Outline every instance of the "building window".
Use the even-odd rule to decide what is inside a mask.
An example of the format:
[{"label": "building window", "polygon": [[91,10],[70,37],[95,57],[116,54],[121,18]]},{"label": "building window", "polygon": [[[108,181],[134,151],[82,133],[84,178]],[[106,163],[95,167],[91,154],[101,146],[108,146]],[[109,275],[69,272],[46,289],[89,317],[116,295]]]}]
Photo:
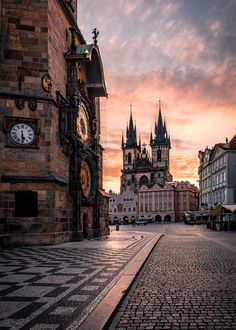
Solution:
[{"label": "building window", "polygon": [[[141,177],[140,180],[140,186],[145,185],[147,186],[148,184],[148,180],[147,175],[146,177],[145,175]],[[144,196],[147,197],[147,195]]]},{"label": "building window", "polygon": [[161,149],[157,150],[157,161],[161,161],[161,157],[162,159],[161,154],[161,150],[159,150]]},{"label": "building window", "polygon": [[136,210],[136,208],[133,208],[133,212],[137,211]]},{"label": "building window", "polygon": [[128,153],[128,163],[131,164],[131,153]]},{"label": "building window", "polygon": [[15,194],[15,217],[37,217],[38,215],[38,194],[37,192],[29,191],[17,191]]}]

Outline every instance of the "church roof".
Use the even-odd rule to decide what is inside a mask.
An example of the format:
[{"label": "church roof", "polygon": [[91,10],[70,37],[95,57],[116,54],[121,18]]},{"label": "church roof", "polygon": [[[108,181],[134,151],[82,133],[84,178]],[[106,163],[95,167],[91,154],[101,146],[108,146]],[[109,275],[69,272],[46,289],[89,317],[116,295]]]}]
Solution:
[{"label": "church roof", "polygon": [[165,119],[163,122],[161,110],[161,104],[159,100],[159,107],[158,120],[159,121],[155,122],[155,127],[154,131],[155,135],[153,140],[152,133],[151,131],[150,138],[150,145],[152,146],[165,145],[170,147],[168,148],[171,148],[170,137],[167,132],[166,124]]},{"label": "church roof", "polygon": [[125,146],[128,147],[137,147],[137,139],[136,130],[136,126],[134,127],[132,115],[132,109],[130,109],[130,114],[129,125],[127,126],[126,137],[126,142]]},{"label": "church roof", "polygon": [[96,96],[108,96],[106,89],[104,75],[102,62],[99,50],[97,44],[78,44],[80,45],[71,44],[69,51],[65,55],[66,60],[72,60],[83,61],[85,62],[87,82],[86,83],[87,88]]}]

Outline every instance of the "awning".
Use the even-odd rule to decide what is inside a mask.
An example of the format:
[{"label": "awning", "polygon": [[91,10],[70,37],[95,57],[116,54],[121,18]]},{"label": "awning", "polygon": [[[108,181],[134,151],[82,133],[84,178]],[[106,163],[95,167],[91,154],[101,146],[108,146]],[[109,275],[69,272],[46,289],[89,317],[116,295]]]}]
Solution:
[{"label": "awning", "polygon": [[210,211],[210,215],[214,216],[218,216],[231,213],[234,214],[236,214],[236,204],[231,205],[225,204],[220,204],[215,207],[215,208]]}]

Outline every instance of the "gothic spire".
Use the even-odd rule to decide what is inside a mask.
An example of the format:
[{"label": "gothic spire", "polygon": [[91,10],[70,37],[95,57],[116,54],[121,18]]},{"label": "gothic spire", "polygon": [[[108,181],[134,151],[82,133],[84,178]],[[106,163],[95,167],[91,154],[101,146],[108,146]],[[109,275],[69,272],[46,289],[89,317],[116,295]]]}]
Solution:
[{"label": "gothic spire", "polygon": [[122,133],[122,138],[121,147],[123,150],[124,146],[124,141],[123,130]]},{"label": "gothic spire", "polygon": [[[150,146],[154,145],[153,144],[153,140],[152,131],[151,129],[150,136]],[[156,126],[156,123],[155,124]]]},{"label": "gothic spire", "polygon": [[163,144],[168,144],[168,138],[167,133],[165,119],[163,124],[163,122],[161,108],[161,102],[159,99],[159,107],[158,120],[157,125],[155,122],[155,132],[154,145]]},{"label": "gothic spire", "polygon": [[136,127],[136,124],[135,127],[134,127],[132,115],[132,103],[130,106],[130,115],[129,124],[127,130],[127,134],[126,147],[136,147],[137,145]]},{"label": "gothic spire", "polygon": [[139,134],[139,148],[141,151],[141,136]]}]

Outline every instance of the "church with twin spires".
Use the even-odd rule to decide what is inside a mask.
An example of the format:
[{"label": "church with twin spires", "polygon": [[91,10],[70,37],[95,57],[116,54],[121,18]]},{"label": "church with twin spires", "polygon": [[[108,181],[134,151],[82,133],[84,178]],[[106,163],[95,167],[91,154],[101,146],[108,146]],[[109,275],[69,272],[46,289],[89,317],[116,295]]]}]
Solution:
[{"label": "church with twin spires", "polygon": [[158,120],[155,124],[154,133],[154,138],[152,132],[150,134],[150,141],[151,155],[146,148],[146,144],[141,145],[141,139],[137,140],[136,124],[134,126],[132,115],[132,110],[131,108],[129,122],[126,131],[126,140],[122,134],[122,141],[121,145],[123,153],[123,165],[121,179],[121,191],[122,193],[127,187],[137,193],[141,186],[144,185],[150,188],[156,184],[163,185],[167,182],[172,181],[172,176],[169,169],[170,165],[170,156],[169,156],[171,147],[170,136],[167,132],[166,122],[162,120],[161,103],[159,100],[159,107]]},{"label": "church with twin spires", "polygon": [[171,222],[184,220],[187,212],[197,210],[198,208],[198,188],[187,181],[174,181],[170,172],[170,155],[171,143],[166,124],[162,117],[161,104],[159,100],[159,108],[157,121],[155,119],[154,132],[150,132],[150,151],[148,151],[145,144],[141,144],[141,139],[137,140],[137,136],[136,125],[134,125],[131,108],[129,121],[126,130],[126,136],[122,135],[122,140],[121,145],[123,156],[123,160],[121,172],[121,178],[120,195],[110,191],[109,194],[110,198],[109,203],[109,223],[113,224],[117,222],[127,224],[132,222],[138,218],[147,220],[149,222]]}]

